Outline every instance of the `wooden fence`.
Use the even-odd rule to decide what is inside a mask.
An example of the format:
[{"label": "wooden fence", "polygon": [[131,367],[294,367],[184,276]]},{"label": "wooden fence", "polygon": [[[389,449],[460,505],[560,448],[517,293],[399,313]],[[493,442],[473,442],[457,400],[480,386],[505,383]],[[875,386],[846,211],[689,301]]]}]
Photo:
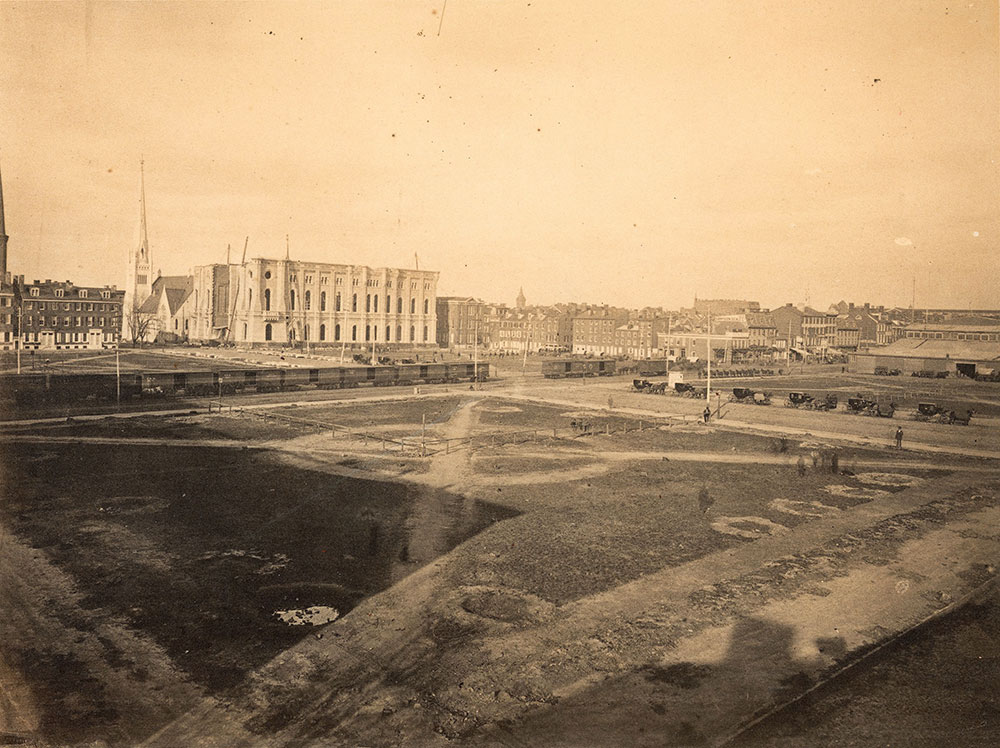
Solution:
[{"label": "wooden fence", "polygon": [[548,439],[564,440],[625,433],[658,427],[659,422],[596,415],[591,421],[579,420],[569,427],[545,429],[499,430],[460,437],[443,438],[426,435],[395,437],[365,431],[341,424],[297,417],[264,409],[245,408],[212,401],[209,405],[209,412],[231,414],[260,419],[264,422],[287,423],[331,432],[331,439],[360,440],[366,445],[370,442],[379,444],[383,451],[422,457],[428,457],[442,453],[447,454],[464,449],[472,450],[533,442]]}]

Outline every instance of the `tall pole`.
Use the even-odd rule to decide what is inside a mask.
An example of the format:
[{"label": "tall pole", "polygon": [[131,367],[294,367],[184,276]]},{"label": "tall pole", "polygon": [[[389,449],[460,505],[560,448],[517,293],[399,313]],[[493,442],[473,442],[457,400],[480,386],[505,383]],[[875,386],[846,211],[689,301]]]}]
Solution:
[{"label": "tall pole", "polygon": [[478,318],[475,322],[474,333],[475,337],[474,342],[474,380],[478,383],[479,379],[478,374]]},{"label": "tall pole", "polygon": [[707,353],[708,355],[707,378],[706,399],[708,408],[710,409],[711,387],[711,367],[712,359],[711,336],[712,330],[711,317],[711,313],[709,310],[708,315]]},{"label": "tall pole", "polygon": [[120,408],[121,389],[120,374],[120,361],[119,352],[120,350],[118,345],[116,345],[116,396],[118,407]]},{"label": "tall pole", "polygon": [[18,332],[16,340],[17,360],[17,373],[21,374],[21,351],[23,340],[23,301],[19,304],[18,313]]}]

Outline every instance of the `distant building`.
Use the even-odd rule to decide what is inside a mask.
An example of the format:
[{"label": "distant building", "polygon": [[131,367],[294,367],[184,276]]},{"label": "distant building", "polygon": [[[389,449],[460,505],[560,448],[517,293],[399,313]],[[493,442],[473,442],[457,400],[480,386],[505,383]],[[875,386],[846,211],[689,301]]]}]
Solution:
[{"label": "distant building", "polygon": [[628,315],[618,310],[604,308],[589,310],[572,318],[572,353],[579,354],[611,355],[615,347],[616,341],[616,330],[628,321]]},{"label": "distant building", "polygon": [[667,319],[645,319],[637,318],[617,327],[614,332],[614,341],[609,353],[619,356],[625,356],[637,359],[650,358],[654,356],[658,347],[657,334],[667,329]]},{"label": "distant building", "polygon": [[834,347],[836,340],[836,323],[837,315],[819,311],[807,306],[797,307],[789,303],[770,312],[776,327],[776,337],[786,341],[790,350],[803,356],[809,353],[822,355],[829,349]]},{"label": "distant building", "polygon": [[760,311],[760,304],[755,301],[736,299],[699,299],[695,297],[693,310],[699,314],[726,315],[737,314],[750,311]]},{"label": "distant building", "polygon": [[188,336],[193,340],[218,340],[241,344],[263,343],[330,345],[413,347],[436,345],[436,289],[439,272],[298,261],[287,258],[283,260],[255,258],[240,264],[217,264],[195,267],[192,294],[187,298],[192,307],[182,310],[189,321]]},{"label": "distant building", "polygon": [[489,338],[489,331],[486,320],[487,305],[482,301],[469,297],[436,297],[436,341],[439,346],[446,348],[483,346]]},{"label": "distant building", "polygon": [[[186,303],[193,293],[193,276],[160,276],[152,284],[151,293],[141,304],[138,310],[139,315],[149,318],[148,329],[143,339],[149,341],[155,340],[159,342],[179,342],[189,339],[189,318],[190,306]],[[124,327],[129,328],[127,319]]]},{"label": "distant building", "polygon": [[515,304],[515,308],[519,310],[524,310],[526,306],[526,298],[523,291],[523,287],[520,287],[518,295]]},{"label": "distant building", "polygon": [[488,318],[490,345],[492,349],[509,352],[525,352],[557,353],[570,351],[572,346],[572,320],[568,315],[555,308],[537,307],[511,310],[505,307],[496,307]]},{"label": "distant building", "polygon": [[838,350],[856,350],[860,347],[861,331],[858,323],[849,313],[837,314],[836,321],[836,327],[834,345]]},{"label": "distant building", "polygon": [[24,350],[98,350],[118,343],[121,324],[124,292],[113,287],[81,287],[67,281],[36,280],[22,286],[21,338]]}]

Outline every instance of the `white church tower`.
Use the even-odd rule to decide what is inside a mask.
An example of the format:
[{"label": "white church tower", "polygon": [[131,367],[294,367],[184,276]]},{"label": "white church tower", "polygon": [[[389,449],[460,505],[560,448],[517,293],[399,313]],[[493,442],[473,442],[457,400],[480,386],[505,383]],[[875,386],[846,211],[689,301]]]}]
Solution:
[{"label": "white church tower", "polygon": [[130,253],[123,306],[123,338],[128,339],[130,335],[127,321],[131,312],[141,306],[144,301],[151,295],[153,281],[151,261],[147,233],[143,161],[140,161],[140,227],[138,247]]}]

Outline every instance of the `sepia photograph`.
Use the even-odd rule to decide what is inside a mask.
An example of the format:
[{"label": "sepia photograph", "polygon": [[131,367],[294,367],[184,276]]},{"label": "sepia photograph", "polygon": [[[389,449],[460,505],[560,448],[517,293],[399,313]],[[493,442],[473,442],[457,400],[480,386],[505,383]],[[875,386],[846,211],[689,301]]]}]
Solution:
[{"label": "sepia photograph", "polygon": [[1000,8],[995,0],[257,0],[0,0],[0,748],[985,748],[1000,743]]}]

